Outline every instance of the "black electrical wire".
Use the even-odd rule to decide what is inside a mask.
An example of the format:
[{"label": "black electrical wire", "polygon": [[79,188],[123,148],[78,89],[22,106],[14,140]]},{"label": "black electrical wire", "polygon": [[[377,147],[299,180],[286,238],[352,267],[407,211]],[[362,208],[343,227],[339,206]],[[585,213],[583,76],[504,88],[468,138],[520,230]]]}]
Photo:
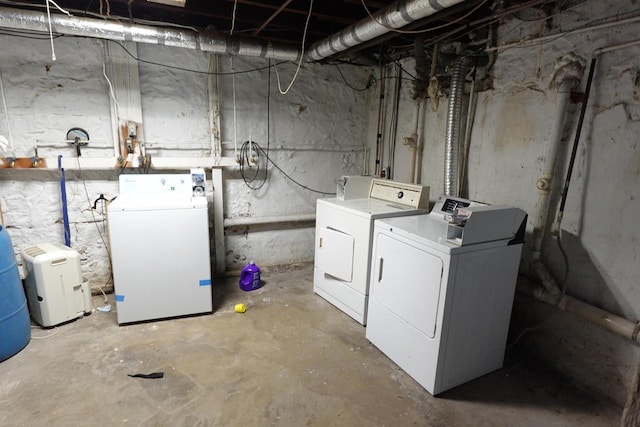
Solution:
[{"label": "black electrical wire", "polygon": [[17,30],[0,29],[0,35],[13,36],[22,38],[26,39],[41,40],[45,40],[49,41],[52,38],[56,39],[64,36],[61,34],[53,34],[51,38],[43,33]]},{"label": "black electrical wire", "polygon": [[[266,174],[267,174],[266,165],[267,159],[265,159],[265,165],[261,168],[261,155],[252,156],[252,153],[255,148],[257,154],[257,143],[250,141],[246,141],[241,145],[239,163],[240,173],[246,186],[253,190],[258,190],[262,188],[267,181]],[[252,185],[257,179],[262,169],[264,169],[265,176],[257,186]],[[252,164],[255,164],[255,170],[252,176],[248,176],[246,167]]]},{"label": "black electrical wire", "polygon": [[[268,70],[267,89],[267,143],[266,158],[264,168],[264,172],[265,176],[257,186],[252,185],[257,179],[260,169],[260,158],[259,154],[256,158],[251,159],[251,151],[253,146],[258,146],[254,141],[247,141],[242,144],[240,151],[240,173],[246,186],[253,190],[260,190],[266,183],[269,179],[268,169],[267,167],[270,160],[269,154],[270,148],[270,116],[271,72],[270,66]],[[250,178],[248,178],[245,169],[245,161],[249,166],[255,159],[256,163],[256,173]],[[256,156],[258,153],[256,148],[256,150]]]},{"label": "black electrical wire", "polygon": [[562,220],[571,178],[581,134],[582,129],[591,87],[597,60],[594,56],[591,61],[591,62],[581,109],[571,154],[564,185],[559,209],[557,217],[558,227]]},{"label": "black electrical wire", "polygon": [[221,72],[215,72],[196,70],[175,66],[142,59],[130,52],[121,42],[107,39],[107,41],[116,44],[122,48],[128,56],[141,63],[158,66],[170,69],[206,75],[215,75],[219,76],[234,75],[244,74],[261,71],[279,65],[289,62],[290,61],[283,61],[272,64],[270,60],[269,65],[265,66],[241,71]]},{"label": "black electrical wire", "polygon": [[[240,162],[241,166],[241,175],[244,169],[243,161],[248,160],[250,156],[249,151],[249,144],[251,144],[252,149],[255,149],[258,154],[260,158],[260,154],[264,155],[265,161],[273,166],[288,179],[303,189],[316,193],[326,195],[335,195],[335,192],[326,192],[313,189],[297,181],[288,174],[270,158],[262,147],[258,143],[251,141],[245,141],[241,148],[241,158]],[[249,179],[244,182],[251,188],[250,183],[253,182]],[[253,177],[257,177],[258,173],[257,170]],[[244,154],[249,157],[243,158]]]},{"label": "black electrical wire", "polygon": [[350,88],[355,91],[361,92],[366,91],[370,88],[367,86],[363,88],[357,88],[350,84],[345,77],[340,68],[337,64],[333,64],[337,69],[342,79],[346,85]]}]

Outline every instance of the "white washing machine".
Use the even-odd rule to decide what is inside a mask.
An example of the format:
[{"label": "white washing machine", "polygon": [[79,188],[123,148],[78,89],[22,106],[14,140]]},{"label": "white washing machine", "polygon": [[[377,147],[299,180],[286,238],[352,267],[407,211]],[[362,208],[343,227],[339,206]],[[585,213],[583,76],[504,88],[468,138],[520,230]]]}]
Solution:
[{"label": "white washing machine", "polygon": [[[429,187],[402,183],[379,179],[352,177],[345,183],[344,198],[321,199],[317,200],[314,276],[314,291],[328,301],[360,323],[365,325],[367,320],[367,309],[369,290],[370,261],[374,219],[423,214],[428,213]],[[363,181],[369,190],[364,194],[359,191],[363,186]]]},{"label": "white washing machine", "polygon": [[434,395],[490,372],[502,366],[526,222],[526,213],[520,209],[502,206],[492,206],[455,197],[441,196],[430,214],[376,221],[373,242],[370,301],[366,337],[429,392]]},{"label": "white washing machine", "polygon": [[205,175],[203,169],[194,169],[191,174],[120,175],[120,195],[107,206],[109,239],[111,251],[118,324],[212,312],[211,275],[207,200],[205,196]]}]

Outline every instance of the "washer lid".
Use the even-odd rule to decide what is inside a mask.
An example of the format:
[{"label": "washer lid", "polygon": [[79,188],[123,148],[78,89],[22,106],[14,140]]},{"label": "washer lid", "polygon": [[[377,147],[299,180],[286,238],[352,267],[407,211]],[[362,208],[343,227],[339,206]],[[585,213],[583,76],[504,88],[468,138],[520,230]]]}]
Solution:
[{"label": "washer lid", "polygon": [[163,197],[134,194],[132,195],[121,195],[108,205],[108,212],[127,211],[160,210],[179,209],[207,208],[207,204],[206,199],[201,197],[188,198],[180,197]]}]

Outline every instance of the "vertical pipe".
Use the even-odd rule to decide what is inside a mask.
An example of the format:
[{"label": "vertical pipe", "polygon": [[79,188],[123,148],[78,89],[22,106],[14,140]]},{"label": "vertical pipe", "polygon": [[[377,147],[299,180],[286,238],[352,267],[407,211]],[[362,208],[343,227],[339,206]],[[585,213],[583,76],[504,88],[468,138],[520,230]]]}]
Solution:
[{"label": "vertical pipe", "polygon": [[383,65],[381,63],[380,68],[380,90],[378,110],[377,130],[376,139],[376,149],[374,171],[374,175],[378,178],[380,174],[381,162],[382,136],[383,110],[384,99],[385,93],[385,70]]},{"label": "vertical pipe", "polygon": [[466,57],[461,57],[454,63],[452,72],[450,93],[448,103],[448,108],[445,141],[444,192],[447,195],[457,195],[458,187],[458,176],[459,162],[458,158],[460,139],[460,122],[461,110],[465,86],[465,79],[470,60]]},{"label": "vertical pipe", "polygon": [[551,189],[558,151],[562,137],[563,130],[567,112],[571,89],[575,83],[575,79],[565,79],[560,84],[557,95],[556,102],[557,106],[551,132],[550,139],[545,157],[545,164],[543,174],[536,184],[539,193],[537,209],[534,225],[533,259],[539,259],[546,230],[547,219],[549,212]]},{"label": "vertical pipe", "polygon": [[420,121],[421,101],[419,98],[416,102],[416,110],[415,125],[413,133],[410,137],[414,140],[409,146],[410,150],[409,173],[409,179],[411,184],[416,183],[416,166],[417,160],[418,138],[419,123]]}]

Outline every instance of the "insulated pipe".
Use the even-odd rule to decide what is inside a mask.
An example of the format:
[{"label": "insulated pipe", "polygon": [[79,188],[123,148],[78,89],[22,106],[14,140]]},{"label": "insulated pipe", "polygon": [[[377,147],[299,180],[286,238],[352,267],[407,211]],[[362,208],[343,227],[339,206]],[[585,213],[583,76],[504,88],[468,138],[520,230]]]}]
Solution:
[{"label": "insulated pipe", "polygon": [[634,322],[601,309],[581,301],[568,295],[554,295],[550,293],[542,286],[537,286],[523,278],[519,278],[517,290],[522,293],[532,296],[538,300],[551,305],[555,305],[563,311],[574,314],[590,322],[606,329],[616,334],[631,340],[636,344],[640,344],[640,322]]},{"label": "insulated pipe", "polygon": [[[208,32],[201,33],[186,29],[165,28],[143,25],[133,24],[56,14],[51,14],[51,28],[54,33],[77,36],[169,46],[215,53],[243,56],[250,56],[292,61],[298,60],[301,53],[299,49],[283,45],[277,45],[256,39],[248,39],[236,37],[227,37],[220,34]],[[7,8],[0,8],[0,28],[8,29],[49,32],[49,21],[46,13],[42,12]]]},{"label": "insulated pipe", "polygon": [[394,3],[385,8],[331,36],[312,45],[305,55],[306,61],[317,61],[329,57],[394,30],[401,28],[415,21],[462,2],[464,0],[402,0]]},{"label": "insulated pipe", "polygon": [[452,72],[450,93],[448,103],[448,108],[445,139],[444,191],[444,195],[458,196],[458,184],[459,162],[458,157],[460,141],[460,127],[461,111],[465,86],[465,79],[470,60],[466,57],[462,57],[454,63]]},{"label": "insulated pipe", "polygon": [[252,217],[228,218],[224,219],[224,228],[239,226],[258,225],[290,223],[300,223],[313,222],[317,219],[315,214],[296,214],[298,215],[278,216]]}]

